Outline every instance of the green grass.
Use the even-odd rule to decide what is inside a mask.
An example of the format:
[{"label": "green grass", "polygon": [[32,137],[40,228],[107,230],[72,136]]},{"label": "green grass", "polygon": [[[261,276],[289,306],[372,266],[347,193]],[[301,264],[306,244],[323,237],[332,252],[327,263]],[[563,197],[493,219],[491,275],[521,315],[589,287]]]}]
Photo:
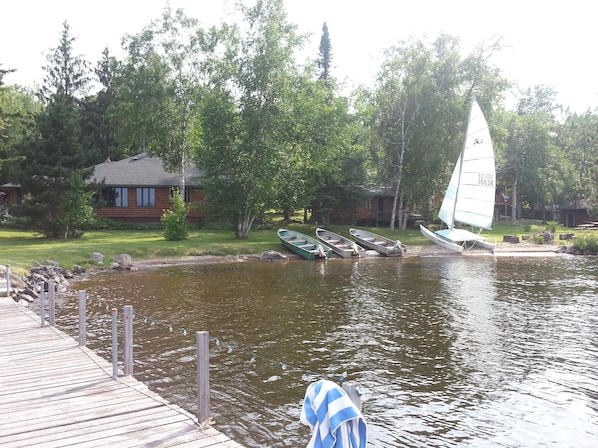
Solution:
[{"label": "green grass", "polygon": [[[87,231],[82,238],[74,240],[55,240],[38,237],[31,232],[15,230],[0,229],[0,264],[8,264],[17,272],[24,273],[37,264],[46,264],[50,259],[66,269],[75,265],[86,267],[96,266],[89,257],[94,252],[101,252],[105,257],[105,265],[109,265],[116,255],[124,253],[130,254],[134,261],[164,258],[177,258],[186,256],[259,254],[266,250],[285,251],[276,235],[278,224],[266,229],[252,229],[247,240],[236,240],[233,230],[191,230],[188,239],[181,241],[165,241],[161,230],[148,230],[140,231],[118,230]],[[387,228],[377,227],[367,229],[388,237],[399,240],[408,246],[425,246],[433,244],[422,236],[418,228],[405,231],[391,231]],[[531,225],[530,232],[525,232],[522,226],[514,226],[504,223],[494,225],[493,231],[483,232],[491,241],[495,239],[500,245],[504,235],[530,235],[541,230],[545,230],[547,226],[540,223]],[[314,235],[316,225],[302,224],[287,224],[287,228]],[[329,228],[335,232],[348,236],[350,226],[334,225]],[[557,226],[556,233],[571,233],[571,229]]]}]

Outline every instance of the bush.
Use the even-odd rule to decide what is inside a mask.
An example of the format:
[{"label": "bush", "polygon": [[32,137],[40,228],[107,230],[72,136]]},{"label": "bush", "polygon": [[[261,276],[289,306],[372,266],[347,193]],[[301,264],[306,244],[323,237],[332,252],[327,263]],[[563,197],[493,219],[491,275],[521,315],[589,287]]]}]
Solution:
[{"label": "bush", "polygon": [[586,233],[582,233],[575,236],[574,242],[575,246],[584,251],[590,251],[598,254],[598,234]]},{"label": "bush", "polygon": [[164,236],[166,240],[175,241],[186,239],[189,233],[189,229],[187,221],[188,209],[179,193],[175,192],[171,198],[172,208],[169,210],[165,210],[161,218],[161,221],[164,226]]}]

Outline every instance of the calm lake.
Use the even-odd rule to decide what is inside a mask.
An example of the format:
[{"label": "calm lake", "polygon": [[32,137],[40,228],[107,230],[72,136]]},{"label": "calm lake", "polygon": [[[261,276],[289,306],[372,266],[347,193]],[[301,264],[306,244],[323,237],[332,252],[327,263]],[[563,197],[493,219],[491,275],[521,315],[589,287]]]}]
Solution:
[{"label": "calm lake", "polygon": [[[326,377],[354,381],[361,385],[362,410],[368,424],[370,447],[597,447],[598,439],[598,258],[565,256],[448,255],[442,256],[320,261],[257,262],[175,266],[145,271],[103,273],[71,285],[88,293],[88,345],[110,361],[110,307],[134,306],[135,361],[134,375],[168,399],[195,414],[195,331],[210,331],[212,408],[216,428],[247,447],[306,447],[311,432],[298,421],[307,382]],[[56,326],[76,334],[76,293],[60,301]]]}]

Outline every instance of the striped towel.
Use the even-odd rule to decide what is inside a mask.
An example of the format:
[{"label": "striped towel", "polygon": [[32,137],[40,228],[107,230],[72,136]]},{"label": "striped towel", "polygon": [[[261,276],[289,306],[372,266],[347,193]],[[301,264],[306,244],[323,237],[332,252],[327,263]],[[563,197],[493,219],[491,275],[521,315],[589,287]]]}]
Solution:
[{"label": "striped towel", "polygon": [[365,448],[367,441],[367,429],[365,421],[360,411],[354,404],[344,390],[333,382],[328,380],[321,380],[308,386],[302,408],[300,420],[304,424],[309,426],[312,430],[312,437],[306,448]]}]

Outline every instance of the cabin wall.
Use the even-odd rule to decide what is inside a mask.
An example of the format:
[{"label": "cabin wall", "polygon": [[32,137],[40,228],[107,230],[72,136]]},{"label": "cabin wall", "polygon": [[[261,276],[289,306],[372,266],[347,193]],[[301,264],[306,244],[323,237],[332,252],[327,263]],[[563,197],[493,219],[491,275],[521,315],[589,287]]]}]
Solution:
[{"label": "cabin wall", "polygon": [[[128,187],[128,207],[103,207],[96,210],[96,216],[122,221],[131,222],[159,222],[164,211],[171,208],[170,198],[171,196],[171,187],[155,187],[155,206],[149,207],[136,207],[136,188]],[[188,189],[189,202],[203,202],[205,199],[200,189]],[[202,213],[196,210],[189,210],[188,220],[192,222],[200,222],[206,217]]]}]

